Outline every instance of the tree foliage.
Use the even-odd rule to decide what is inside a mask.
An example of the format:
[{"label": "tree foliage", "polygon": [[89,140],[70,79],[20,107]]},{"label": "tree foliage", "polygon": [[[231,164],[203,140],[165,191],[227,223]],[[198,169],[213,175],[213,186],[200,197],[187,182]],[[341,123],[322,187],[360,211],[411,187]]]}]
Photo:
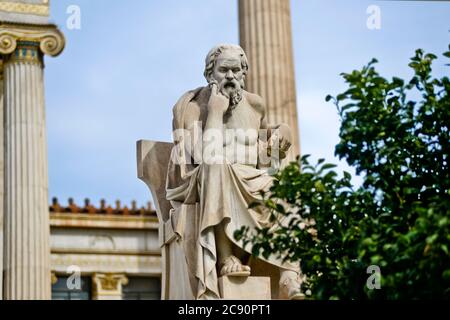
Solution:
[{"label": "tree foliage", "polygon": [[[377,61],[373,60],[361,70],[342,74],[349,89],[335,97],[328,96],[327,101],[334,101],[341,119],[340,140],[334,151],[337,156],[346,160],[363,178],[363,185],[357,188],[353,187],[350,173],[336,174],[334,165],[326,164],[322,158],[314,167],[305,156],[292,163],[279,173],[270,193],[266,195],[265,203],[277,221],[290,219],[290,224],[280,223],[276,230],[264,228],[252,232],[244,228],[235,233],[236,238],[252,245],[253,253],[267,256],[274,253],[292,261],[300,261],[302,270],[307,280],[302,287],[315,299],[385,299],[450,298],[450,189],[449,166],[450,82],[448,77],[432,78],[432,64],[437,56],[417,50],[409,65],[415,73],[409,82],[395,77],[389,80],[379,75],[374,66]],[[381,289],[370,289],[367,284],[371,275],[367,268],[372,265],[379,266],[381,273]],[[450,58],[450,51],[443,55]]]}]

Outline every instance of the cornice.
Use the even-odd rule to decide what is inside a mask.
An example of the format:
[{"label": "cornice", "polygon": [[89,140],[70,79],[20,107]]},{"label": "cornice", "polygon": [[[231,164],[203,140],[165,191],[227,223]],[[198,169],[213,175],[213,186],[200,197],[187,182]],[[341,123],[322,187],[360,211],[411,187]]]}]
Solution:
[{"label": "cornice", "polygon": [[44,16],[49,16],[49,7],[48,2],[43,4],[31,3],[24,3],[9,1],[5,1],[3,0],[0,4],[0,11],[11,13],[15,13],[35,15]]}]

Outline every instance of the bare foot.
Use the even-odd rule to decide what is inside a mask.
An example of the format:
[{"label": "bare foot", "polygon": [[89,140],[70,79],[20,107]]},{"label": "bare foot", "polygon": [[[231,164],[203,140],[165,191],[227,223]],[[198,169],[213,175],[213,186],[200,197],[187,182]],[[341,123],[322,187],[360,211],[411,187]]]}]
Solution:
[{"label": "bare foot", "polygon": [[250,270],[251,270],[249,266],[243,265],[239,259],[232,255],[227,258],[226,258],[221,267],[220,274],[222,276],[250,276]]}]

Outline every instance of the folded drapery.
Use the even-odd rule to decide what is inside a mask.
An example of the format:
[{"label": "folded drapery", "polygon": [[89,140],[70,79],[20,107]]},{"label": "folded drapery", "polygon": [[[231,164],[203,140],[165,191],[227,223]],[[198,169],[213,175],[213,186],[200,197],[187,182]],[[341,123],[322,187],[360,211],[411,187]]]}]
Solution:
[{"label": "folded drapery", "polygon": [[[269,191],[274,178],[265,171],[250,165],[236,163],[210,164],[203,163],[193,164],[185,158],[189,156],[185,153],[184,138],[175,141],[168,169],[166,191],[167,199],[171,201],[175,209],[174,213],[177,218],[175,230],[182,240],[186,258],[193,295],[198,299],[220,299],[216,266],[217,258],[214,227],[220,225],[224,227],[227,237],[237,246],[243,249],[241,245],[234,240],[233,233],[245,225],[251,228],[270,226],[270,212],[262,206],[253,207],[249,209],[250,204],[262,201],[260,191]],[[174,108],[173,130],[183,129],[184,113],[188,103],[200,92],[201,88],[184,94]],[[266,261],[281,268],[298,271],[298,266],[287,264],[273,256]]]}]

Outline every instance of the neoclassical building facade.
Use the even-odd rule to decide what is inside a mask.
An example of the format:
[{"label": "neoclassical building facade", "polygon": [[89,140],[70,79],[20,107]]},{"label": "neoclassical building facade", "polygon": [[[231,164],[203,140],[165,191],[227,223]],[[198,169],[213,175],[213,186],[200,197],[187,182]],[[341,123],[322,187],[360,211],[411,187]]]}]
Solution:
[{"label": "neoclassical building facade", "polygon": [[[137,208],[135,202],[129,207],[121,205],[118,200],[113,208],[102,201],[99,207],[95,207],[86,199],[83,206],[78,206],[70,198],[66,206],[61,205],[54,198],[50,209],[50,234],[52,285],[52,299],[160,299],[161,256],[158,237],[158,223],[155,211],[149,203],[147,207]],[[77,284],[78,276],[81,281]]]},{"label": "neoclassical building facade", "polygon": [[64,36],[57,26],[49,23],[49,0],[0,0],[0,209],[0,299],[159,299],[161,267],[156,216],[151,208],[122,207],[119,203],[113,208],[103,203],[97,209],[88,202],[79,208],[71,199],[66,206],[61,206],[56,199],[49,208],[48,201],[48,172],[46,136],[44,79],[44,56],[56,57],[63,51],[65,44]]}]

